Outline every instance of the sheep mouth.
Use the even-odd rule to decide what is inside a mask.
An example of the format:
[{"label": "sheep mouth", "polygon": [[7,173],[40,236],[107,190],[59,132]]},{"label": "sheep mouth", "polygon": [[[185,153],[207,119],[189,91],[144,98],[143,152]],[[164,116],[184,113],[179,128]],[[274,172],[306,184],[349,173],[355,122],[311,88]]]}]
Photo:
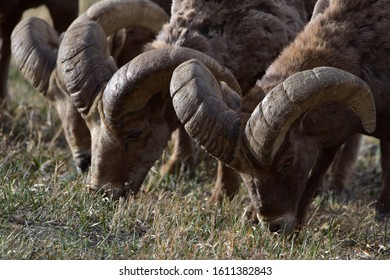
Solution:
[{"label": "sheep mouth", "polygon": [[271,232],[285,234],[285,235],[289,235],[294,232],[294,230],[296,226],[296,217],[294,213],[287,213],[283,215],[277,217],[271,218],[266,218],[262,217],[258,212],[257,214],[257,218],[259,221],[260,227],[263,229],[267,229]]},{"label": "sheep mouth", "polygon": [[125,180],[121,181],[117,181],[115,184],[113,180],[105,183],[101,182],[92,183],[91,185],[88,185],[89,190],[93,192],[102,194],[106,197],[116,200],[122,198],[135,197],[141,188],[144,180],[148,173],[147,171],[139,172],[136,174],[133,172],[130,173]]},{"label": "sheep mouth", "polygon": [[108,183],[100,185],[95,184],[91,185],[88,185],[89,190],[92,192],[101,194],[108,198],[116,200],[122,198],[126,198],[131,196],[135,196],[137,194],[141,184],[135,184],[135,180],[130,180],[120,184],[116,184]]}]

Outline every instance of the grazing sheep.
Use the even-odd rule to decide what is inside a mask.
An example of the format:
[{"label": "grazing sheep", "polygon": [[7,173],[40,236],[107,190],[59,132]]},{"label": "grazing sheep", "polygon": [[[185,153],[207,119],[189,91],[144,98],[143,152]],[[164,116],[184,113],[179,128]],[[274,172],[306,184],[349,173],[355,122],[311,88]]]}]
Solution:
[{"label": "grazing sheep", "polygon": [[[57,57],[58,49],[61,44],[60,35],[47,23],[43,20],[37,18],[31,17],[20,22],[15,28],[12,34],[12,51],[17,65],[26,79],[52,103],[53,103],[61,120],[67,142],[70,148],[77,167],[81,171],[86,171],[90,165],[91,153],[91,139],[90,132],[79,112],[73,104],[67,91],[62,77],[58,70]],[[127,37],[120,36],[121,43],[116,46],[112,46],[111,52],[117,53],[117,60],[130,59],[139,54],[139,45],[143,45],[153,39],[162,26],[168,19],[166,13],[158,6],[154,5],[152,10],[154,13],[152,18],[148,19],[148,15],[142,14],[140,16],[145,16],[144,21],[153,21],[154,26],[150,29],[144,27],[140,31],[132,19],[128,19],[125,27],[129,26]],[[91,9],[77,19],[79,21],[99,17],[101,12],[105,9],[105,5],[100,5],[95,9]],[[120,6],[122,13],[125,13],[133,7]],[[116,69],[116,63],[111,59],[107,62],[111,65],[112,69]],[[128,44],[133,47],[127,49]],[[108,48],[103,50],[108,53]]]},{"label": "grazing sheep", "polygon": [[[154,42],[146,47],[146,52],[138,56],[117,71],[109,63],[109,59],[103,51],[106,37],[120,28],[120,17],[115,14],[117,21],[114,29],[110,20],[101,19],[97,22],[76,23],[69,28],[64,37],[64,42],[60,47],[58,60],[61,64],[64,81],[74,103],[81,113],[91,131],[92,145],[91,188],[97,190],[102,188],[114,197],[137,193],[149,170],[162,153],[172,132],[179,126],[168,92],[171,75],[175,67],[185,60],[195,57],[201,60],[210,67],[216,64],[216,60],[223,65],[224,73],[230,79],[229,86],[245,93],[264,72],[266,68],[277,55],[282,48],[292,40],[310,18],[315,1],[280,1],[258,0],[200,1],[184,0],[173,2],[170,22],[164,26]],[[230,172],[230,176],[220,176],[227,179],[217,181],[220,186],[214,196],[218,198],[223,191],[232,195],[236,192],[238,185],[236,175]],[[135,1],[147,6],[148,1]],[[109,19],[113,16],[107,14],[103,16]],[[234,101],[231,108],[238,108]],[[227,170],[224,164],[219,170]],[[238,79],[239,87],[234,78]],[[95,45],[102,51],[98,51]]]},{"label": "grazing sheep", "polygon": [[302,224],[305,211],[340,146],[354,134],[361,133],[379,138],[381,143],[383,179],[383,187],[376,205],[377,217],[390,216],[389,146],[390,132],[389,126],[390,116],[390,71],[389,62],[390,36],[388,31],[390,27],[390,11],[389,0],[332,0],[328,8],[314,18],[270,66],[263,77],[242,101],[241,112],[232,111],[221,99],[221,89],[218,82],[212,78],[210,71],[198,61],[189,61],[176,69],[171,81],[171,92],[174,108],[189,134],[211,154],[236,170],[241,176],[247,186],[254,210],[261,221],[272,231],[290,233]]},{"label": "grazing sheep", "polygon": [[0,4],[0,106],[4,101],[7,94],[7,86],[8,72],[11,54],[10,41],[12,31],[21,18],[24,11],[31,8],[37,7],[41,5],[46,5],[50,13],[55,29],[59,32],[63,32],[78,15],[79,1],[75,0],[64,1],[62,0],[2,0]]}]

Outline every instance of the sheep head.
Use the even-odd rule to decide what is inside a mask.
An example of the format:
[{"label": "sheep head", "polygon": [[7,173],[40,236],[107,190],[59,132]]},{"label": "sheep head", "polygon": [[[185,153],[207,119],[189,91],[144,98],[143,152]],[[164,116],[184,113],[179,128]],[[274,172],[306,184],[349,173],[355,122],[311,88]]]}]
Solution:
[{"label": "sheep head", "polygon": [[[81,112],[91,131],[92,145],[91,187],[94,191],[102,189],[114,197],[137,193],[150,168],[161,155],[169,139],[171,133],[179,124],[173,110],[168,92],[171,75],[176,66],[194,56],[203,62],[211,68],[220,67],[215,71],[217,76],[221,74],[235,91],[240,91],[238,84],[230,72],[218,65],[216,61],[201,52],[185,48],[169,48],[148,51],[141,54],[115,72],[110,66],[110,58],[104,55],[105,49],[99,49],[99,55],[92,55],[93,59],[89,61],[94,65],[85,65],[85,70],[92,69],[106,69],[106,73],[102,71],[97,74],[87,71],[88,76],[83,79],[83,71],[74,75],[84,83],[99,87],[99,90],[92,89],[97,95],[90,101],[84,102],[83,95],[88,89],[76,91],[72,84],[76,79],[65,75],[70,74],[75,68],[67,68],[63,70],[69,91],[74,93],[73,98],[74,102]],[[90,39],[96,38],[98,33],[105,34],[99,26],[92,22],[87,24],[77,25],[75,31],[86,36],[92,32]],[[97,44],[93,44],[93,51],[97,49]],[[64,53],[64,55],[75,58],[75,56]],[[70,62],[71,67],[76,63]],[[75,38],[74,34],[69,38]],[[111,70],[112,75],[109,79]]]},{"label": "sheep head", "polygon": [[271,90],[250,115],[233,111],[221,100],[221,87],[218,79],[214,79],[208,68],[198,61],[190,60],[179,66],[174,72],[171,83],[172,102],[178,117],[191,137],[208,151],[212,155],[237,171],[243,179],[246,185],[258,218],[272,231],[292,232],[303,217],[304,210],[310,201],[319,178],[330,164],[337,149],[350,135],[359,131],[361,124],[366,132],[374,132],[376,119],[374,102],[369,88],[361,79],[351,74],[335,68],[321,67],[295,74]]},{"label": "sheep head", "polygon": [[39,18],[31,17],[20,22],[15,28],[12,34],[11,41],[11,47],[14,58],[17,65],[24,77],[55,106],[62,124],[66,139],[70,148],[78,169],[82,171],[86,171],[90,163],[91,152],[90,151],[90,133],[84,121],[73,104],[65,88],[64,83],[58,73],[56,62],[58,48],[61,42],[59,34],[47,23]]},{"label": "sheep head", "polygon": [[[132,86],[139,87],[133,84],[127,85],[129,81],[138,76],[138,69],[144,62],[143,58],[136,58],[118,70],[110,54],[106,38],[118,30],[136,25],[150,30],[156,34],[169,19],[163,10],[158,6],[150,1],[136,1],[115,0],[111,1],[99,2],[91,7],[95,12],[88,11],[83,17],[72,24],[63,38],[64,43],[59,52],[59,61],[66,86],[70,93],[71,99],[85,120],[91,132],[92,146],[91,187],[94,190],[102,189],[111,196],[116,197],[137,192],[150,167],[162,152],[160,141],[168,142],[168,134],[164,118],[169,118],[164,111],[166,100],[160,98],[159,89],[154,93],[154,89],[161,81],[150,79],[144,85],[146,89],[135,94],[134,100],[127,96]],[[155,97],[144,97],[142,92],[152,90]],[[102,12],[96,13],[98,5],[104,5],[99,8]],[[148,150],[141,154],[145,145]],[[143,74],[149,75],[146,69]],[[155,123],[163,125],[156,127]],[[166,81],[167,87],[170,82]],[[147,103],[147,108],[143,109]]]}]

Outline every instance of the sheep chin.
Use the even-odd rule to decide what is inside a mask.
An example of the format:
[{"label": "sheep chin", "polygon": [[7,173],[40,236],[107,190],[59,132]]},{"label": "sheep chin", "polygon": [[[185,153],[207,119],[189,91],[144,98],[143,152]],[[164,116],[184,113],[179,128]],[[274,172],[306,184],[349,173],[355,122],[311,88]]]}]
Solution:
[{"label": "sheep chin", "polygon": [[257,217],[260,222],[259,224],[262,229],[267,229],[271,232],[276,233],[287,235],[289,235],[293,233],[296,225],[296,217],[294,213],[287,213],[283,215],[273,218],[270,219],[262,217],[259,213],[257,213]]},{"label": "sheep chin", "polygon": [[111,183],[113,182],[105,183],[98,183],[87,185],[88,189],[93,192],[102,194],[107,197],[111,199],[116,200],[123,198],[135,197],[141,188],[143,182],[148,174],[148,170],[142,170],[136,173],[132,172],[128,175],[126,180],[121,183]]}]

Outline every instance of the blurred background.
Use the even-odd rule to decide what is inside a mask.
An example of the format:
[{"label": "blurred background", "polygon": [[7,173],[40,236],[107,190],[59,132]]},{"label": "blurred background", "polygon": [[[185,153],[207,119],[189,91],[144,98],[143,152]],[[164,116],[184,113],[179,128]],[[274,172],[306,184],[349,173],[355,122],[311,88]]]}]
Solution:
[{"label": "blurred background", "polygon": [[[28,10],[24,13],[24,17],[33,16],[37,16],[42,18],[48,21],[48,22],[52,22],[51,21],[47,8],[45,6],[41,6],[39,7],[34,9],[30,9]],[[79,9],[80,13],[84,12],[86,9],[94,3],[95,3],[101,0],[79,0]]]}]

